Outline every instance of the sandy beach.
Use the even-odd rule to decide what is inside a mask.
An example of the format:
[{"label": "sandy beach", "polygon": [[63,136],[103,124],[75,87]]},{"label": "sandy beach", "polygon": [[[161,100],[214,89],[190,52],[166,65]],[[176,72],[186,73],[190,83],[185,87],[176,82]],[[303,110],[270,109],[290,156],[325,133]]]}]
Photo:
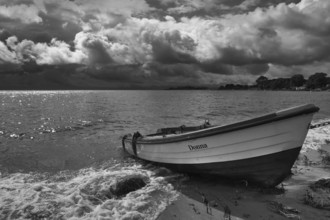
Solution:
[{"label": "sandy beach", "polygon": [[[226,182],[222,179],[218,179],[206,177],[191,176],[187,177],[188,180],[178,187],[180,194],[177,200],[167,207],[165,211],[158,216],[158,220],[179,219],[228,219],[228,208],[227,211],[227,218],[224,211],[226,206],[229,208],[232,220],[237,219],[314,219],[323,220],[330,219],[330,187],[317,190],[313,190],[311,185],[322,178],[330,178],[330,161],[328,161],[330,153],[330,143],[322,145],[321,149],[303,149],[298,159],[292,169],[292,175],[275,188],[266,190],[258,187],[246,184],[244,181],[239,182]],[[212,214],[207,213],[206,207],[202,199],[202,193],[206,196],[212,210]]]}]

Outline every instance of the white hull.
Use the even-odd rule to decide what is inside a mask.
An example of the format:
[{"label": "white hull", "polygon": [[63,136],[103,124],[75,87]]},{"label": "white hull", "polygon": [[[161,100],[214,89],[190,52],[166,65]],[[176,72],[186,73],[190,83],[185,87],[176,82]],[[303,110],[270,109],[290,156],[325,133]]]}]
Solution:
[{"label": "white hull", "polygon": [[[302,146],[308,130],[312,118],[312,114],[308,114],[292,118],[236,131],[200,138],[177,142],[158,144],[136,144],[137,154],[139,158],[154,162],[178,164],[190,164],[224,162],[250,158],[274,153],[295,148]],[[134,155],[131,141],[125,141],[126,149],[130,154]],[[196,146],[196,149],[189,148],[189,146]]]},{"label": "white hull", "polygon": [[168,132],[179,131],[179,129],[174,128],[165,128],[159,133],[138,137],[137,133],[132,136],[125,136],[123,139],[123,147],[130,154],[144,160],[161,164],[168,167],[184,172],[188,172],[206,174],[212,174],[234,178],[238,178],[256,182],[268,187],[278,185],[290,172],[291,168],[299,153],[308,131],[312,118],[313,114],[320,109],[313,105],[305,105],[277,112],[252,119],[228,125],[203,128],[199,128],[195,131],[185,132],[178,134],[167,134]]}]

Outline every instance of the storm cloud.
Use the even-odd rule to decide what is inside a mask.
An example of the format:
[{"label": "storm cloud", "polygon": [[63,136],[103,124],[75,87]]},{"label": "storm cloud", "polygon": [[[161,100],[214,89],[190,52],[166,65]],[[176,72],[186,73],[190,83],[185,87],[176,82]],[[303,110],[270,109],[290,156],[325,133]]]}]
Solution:
[{"label": "storm cloud", "polygon": [[[26,71],[23,66],[32,62],[39,66],[61,66],[58,71],[69,65],[71,72],[61,78],[70,81],[70,85],[87,80],[86,85],[92,86],[91,82],[98,82],[99,87],[150,87],[151,85],[161,87],[185,85],[216,85],[235,81],[240,82],[251,83],[260,75],[288,77],[299,72],[307,76],[319,70],[328,70],[330,54],[330,2],[326,0],[279,1],[239,0],[231,1],[199,0],[189,1],[183,0],[149,1],[139,0],[135,1],[123,0],[110,1],[102,0],[92,1],[18,0],[14,1],[0,1],[0,76],[8,72]],[[51,74],[58,74],[55,67]],[[80,68],[71,68],[77,64]]]}]

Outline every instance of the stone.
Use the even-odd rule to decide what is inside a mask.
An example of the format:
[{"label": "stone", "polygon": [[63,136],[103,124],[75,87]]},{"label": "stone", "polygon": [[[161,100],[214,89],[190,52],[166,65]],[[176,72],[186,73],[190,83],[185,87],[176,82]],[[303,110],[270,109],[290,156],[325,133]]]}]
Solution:
[{"label": "stone", "polygon": [[122,197],[133,191],[135,191],[142,188],[146,185],[146,181],[143,179],[146,179],[146,177],[139,175],[130,175],[132,176],[127,176],[117,181],[117,183],[111,186],[110,189],[111,194],[117,197]]}]

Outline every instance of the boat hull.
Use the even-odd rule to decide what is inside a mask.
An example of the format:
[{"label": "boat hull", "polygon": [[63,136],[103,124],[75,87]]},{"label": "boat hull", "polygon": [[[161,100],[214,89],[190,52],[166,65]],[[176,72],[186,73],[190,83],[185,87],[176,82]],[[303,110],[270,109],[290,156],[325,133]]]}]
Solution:
[{"label": "boat hull", "polygon": [[154,162],[174,164],[203,164],[221,162],[227,162],[252,158],[260,156],[268,155],[295,148],[302,146],[308,130],[309,124],[312,118],[312,114],[307,115],[303,115],[288,119],[265,124],[235,131],[198,138],[192,138],[184,141],[159,143],[144,143],[137,139],[135,147],[131,139],[125,139],[125,148],[127,152],[142,159]]},{"label": "boat hull", "polygon": [[182,172],[193,173],[218,175],[236,179],[244,179],[268,187],[275,186],[291,173],[291,168],[298,155],[307,134],[313,115],[319,109],[312,105],[307,105],[300,107],[281,111],[271,114],[259,117],[254,119],[223,126],[218,126],[180,134],[174,134],[154,135],[137,138],[129,137],[123,139],[123,147],[129,153],[141,159],[155,163],[161,164],[165,166]]},{"label": "boat hull", "polygon": [[245,180],[251,183],[256,183],[265,187],[272,187],[277,185],[282,182],[285,178],[291,174],[291,169],[302,147],[298,147],[292,149],[283,151],[276,153],[262,156],[239,160],[223,162],[208,163],[196,164],[179,164],[159,163],[155,163],[158,165],[163,166],[176,171],[187,173],[209,175],[214,175],[235,180]]}]

